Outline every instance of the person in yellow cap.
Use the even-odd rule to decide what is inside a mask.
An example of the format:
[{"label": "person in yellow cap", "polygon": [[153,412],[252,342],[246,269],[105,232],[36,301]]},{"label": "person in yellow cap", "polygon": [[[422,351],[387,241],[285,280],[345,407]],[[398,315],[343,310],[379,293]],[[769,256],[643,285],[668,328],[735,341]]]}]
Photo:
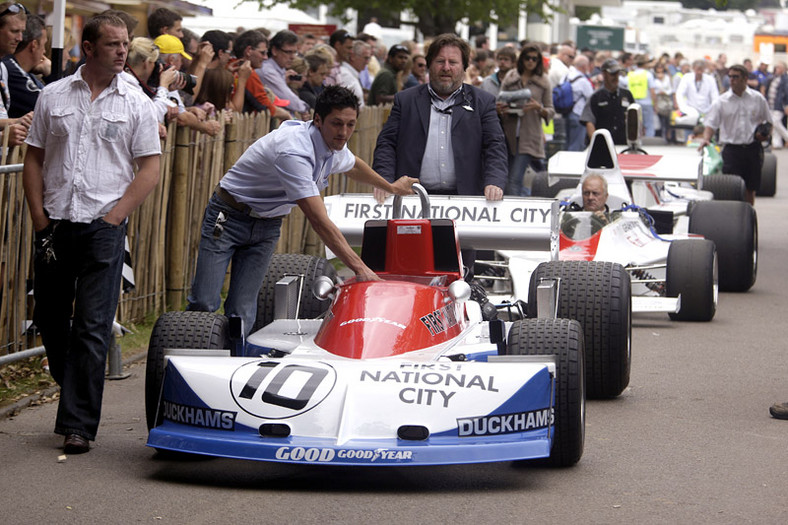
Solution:
[{"label": "person in yellow cap", "polygon": [[[179,125],[187,126],[214,136],[221,130],[221,125],[218,121],[206,119],[207,115],[205,111],[192,106],[187,109],[184,105],[178,90],[185,86],[185,77],[176,85],[170,85],[172,89],[169,93],[169,97],[177,102],[179,110],[177,121]],[[179,38],[168,34],[163,34],[157,37],[154,41],[160,52],[160,59],[164,64],[165,68],[171,67],[180,72],[183,58],[192,59],[190,55],[185,52],[183,44]]]}]

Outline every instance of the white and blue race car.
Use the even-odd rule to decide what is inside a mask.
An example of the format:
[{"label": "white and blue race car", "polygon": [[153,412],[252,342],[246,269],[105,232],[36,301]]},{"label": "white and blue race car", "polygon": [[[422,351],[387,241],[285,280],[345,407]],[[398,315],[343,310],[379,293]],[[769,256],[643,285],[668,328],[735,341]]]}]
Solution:
[{"label": "white and blue race car", "polygon": [[[541,318],[484,321],[481,308],[471,297],[471,287],[464,281],[457,229],[452,219],[429,219],[430,199],[421,192],[422,217],[370,220],[363,227],[362,257],[382,280],[333,282],[333,270],[320,258],[288,255],[275,257],[263,286],[257,329],[244,341],[238,320],[207,312],[167,312],[158,319],[151,337],[146,374],[146,409],[149,432],[148,445],[158,450],[265,461],[335,465],[428,465],[540,459],[557,466],[575,465],[583,453],[585,416],[585,362],[583,330],[576,320],[554,318],[557,281],[540,282]],[[549,229],[524,229],[519,241],[550,243]],[[403,199],[394,200],[393,214],[400,217]],[[553,210],[553,201],[543,201],[536,208]],[[503,208],[483,206],[487,213],[503,213]],[[520,206],[519,215],[531,213]]]}]

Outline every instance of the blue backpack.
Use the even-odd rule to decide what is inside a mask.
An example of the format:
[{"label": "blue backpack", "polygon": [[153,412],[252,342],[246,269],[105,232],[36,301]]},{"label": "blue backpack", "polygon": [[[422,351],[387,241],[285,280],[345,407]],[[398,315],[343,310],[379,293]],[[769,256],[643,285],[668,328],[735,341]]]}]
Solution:
[{"label": "blue backpack", "polygon": [[571,81],[565,78],[560,84],[553,88],[552,93],[553,103],[555,111],[560,114],[565,116],[571,112],[574,106],[572,87],[572,83],[573,83],[583,76],[579,75]]}]

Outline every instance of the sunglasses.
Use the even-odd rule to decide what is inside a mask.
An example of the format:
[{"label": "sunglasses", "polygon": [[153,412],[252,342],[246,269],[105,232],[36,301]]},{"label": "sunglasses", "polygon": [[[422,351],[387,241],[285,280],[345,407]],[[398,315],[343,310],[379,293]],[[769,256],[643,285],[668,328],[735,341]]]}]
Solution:
[{"label": "sunglasses", "polygon": [[21,13],[28,14],[30,13],[26,7],[21,4],[17,3],[11,5],[0,13],[0,18],[1,18],[9,14],[17,14]]},{"label": "sunglasses", "polygon": [[540,57],[536,56],[528,55],[530,56],[526,56],[524,60],[527,61],[532,61],[536,62],[540,59],[538,58]]},{"label": "sunglasses", "polygon": [[728,74],[729,78],[734,80],[743,78],[742,76],[737,74],[732,74],[734,75]]}]

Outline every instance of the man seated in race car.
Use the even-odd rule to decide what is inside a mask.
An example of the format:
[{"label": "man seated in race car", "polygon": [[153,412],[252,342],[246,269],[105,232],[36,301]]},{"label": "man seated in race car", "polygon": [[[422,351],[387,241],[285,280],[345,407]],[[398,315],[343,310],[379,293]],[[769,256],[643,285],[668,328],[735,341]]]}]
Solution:
[{"label": "man seated in race car", "polygon": [[607,214],[609,210],[606,204],[608,196],[608,187],[607,182],[603,176],[595,173],[590,173],[584,180],[582,184],[582,188],[583,210],[592,212],[605,222],[608,222]]}]

